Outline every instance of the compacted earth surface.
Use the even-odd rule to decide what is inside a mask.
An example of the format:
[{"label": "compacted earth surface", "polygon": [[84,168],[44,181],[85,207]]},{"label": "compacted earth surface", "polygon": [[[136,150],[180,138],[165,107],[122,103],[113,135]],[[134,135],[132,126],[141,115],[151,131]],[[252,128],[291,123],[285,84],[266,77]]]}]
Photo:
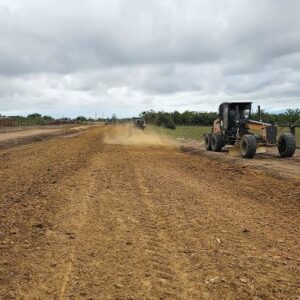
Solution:
[{"label": "compacted earth surface", "polygon": [[109,126],[89,129],[80,135],[66,139],[57,139],[9,149],[0,150],[0,299],[220,299],[300,299],[300,253],[299,249],[300,183],[299,163],[295,160],[292,176],[276,174],[254,164],[245,164],[240,159],[216,158],[201,151],[196,153],[182,152],[177,145],[143,133],[127,132]]},{"label": "compacted earth surface", "polygon": [[62,136],[66,136],[75,135],[82,131],[88,129],[94,125],[86,125],[66,124],[64,125],[35,126],[19,127],[14,127],[0,128],[0,150],[3,149],[25,144],[29,144],[36,141],[43,141],[48,140],[55,137]]}]

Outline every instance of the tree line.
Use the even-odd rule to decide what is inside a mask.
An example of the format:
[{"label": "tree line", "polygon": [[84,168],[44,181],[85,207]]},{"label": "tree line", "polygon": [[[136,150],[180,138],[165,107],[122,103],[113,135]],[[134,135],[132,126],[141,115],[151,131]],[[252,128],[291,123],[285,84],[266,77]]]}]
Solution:
[{"label": "tree line", "polygon": [[[75,118],[66,118],[68,117],[57,118],[57,119],[47,115],[42,115],[38,113],[34,113],[26,116],[1,116],[1,113],[0,116],[0,126],[8,126],[6,127],[15,126],[21,126],[44,125],[56,125],[65,124],[86,123],[95,122],[95,120],[91,118],[87,118],[83,116],[79,116]],[[100,119],[100,118],[96,120],[99,121],[105,121],[105,119]]]},{"label": "tree line", "polygon": [[[216,118],[218,118],[218,113],[214,112],[208,112],[186,111],[181,113],[177,111],[171,112],[157,111],[151,110],[149,111],[145,111],[140,114],[140,117],[144,118],[147,124],[152,124],[172,129],[176,129],[176,125],[190,125],[207,126],[211,126]],[[262,109],[259,117],[258,111],[251,114],[251,119],[259,121],[261,120],[267,123],[271,123],[276,124],[283,126],[290,126],[295,125],[299,126],[300,120],[300,109],[287,109],[285,112],[276,114],[274,113],[269,113]]]},{"label": "tree line", "polygon": [[[145,111],[140,114],[140,117],[144,118],[147,124],[152,124],[172,129],[175,129],[177,125],[188,125],[211,126],[216,118],[218,117],[218,113],[214,112],[206,112],[188,111],[181,112],[177,111],[171,112],[157,111],[152,110],[148,111]],[[26,116],[16,116],[4,117],[0,115],[1,124],[9,124],[6,126],[31,125],[49,125],[62,124],[83,123],[94,122],[96,121],[112,123],[117,122],[129,122],[131,118],[119,119],[114,113],[112,118],[105,119],[99,118],[96,120],[82,116],[79,116],[75,118],[62,118],[56,119],[50,116],[44,115],[44,116],[38,113],[34,113]],[[260,117],[257,112],[252,113],[251,119],[259,121],[260,119],[265,122],[272,123],[282,126],[300,126],[300,109],[287,109],[285,112],[276,114],[267,112],[262,109]]]}]

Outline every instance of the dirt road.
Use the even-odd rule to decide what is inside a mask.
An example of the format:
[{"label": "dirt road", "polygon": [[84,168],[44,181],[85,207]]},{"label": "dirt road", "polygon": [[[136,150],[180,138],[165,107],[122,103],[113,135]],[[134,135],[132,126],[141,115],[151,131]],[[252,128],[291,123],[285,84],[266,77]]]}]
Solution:
[{"label": "dirt road", "polygon": [[203,156],[204,155],[213,160],[217,160],[223,163],[224,161],[235,165],[239,168],[254,168],[268,174],[273,177],[282,178],[292,181],[300,182],[300,149],[296,149],[293,157],[286,159],[280,157],[277,147],[262,147],[258,148],[256,154],[253,159],[241,159],[241,156],[239,146],[225,146],[221,152],[206,151],[204,144],[205,143],[192,140],[181,141],[181,151],[195,155]]},{"label": "dirt road", "polygon": [[68,124],[66,125],[42,126],[32,127],[28,128],[16,127],[6,128],[5,131],[0,132],[0,149],[7,148],[20,145],[27,144],[37,141],[41,141],[64,135],[69,135],[73,134],[74,135],[93,126],[94,125],[80,125]]},{"label": "dirt road", "polygon": [[26,147],[0,151],[0,299],[300,299],[299,215],[300,197],[299,181],[275,178],[254,167],[240,167],[227,161],[212,160],[209,156],[192,155],[180,152],[176,147],[155,142],[151,145],[120,145],[116,142],[107,144],[107,135],[114,135],[112,128],[94,128],[77,137],[45,142]]}]

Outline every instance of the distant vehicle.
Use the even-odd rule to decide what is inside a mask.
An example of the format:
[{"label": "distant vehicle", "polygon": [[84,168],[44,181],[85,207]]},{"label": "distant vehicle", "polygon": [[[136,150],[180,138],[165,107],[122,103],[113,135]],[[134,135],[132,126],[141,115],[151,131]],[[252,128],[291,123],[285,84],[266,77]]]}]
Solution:
[{"label": "distant vehicle", "polygon": [[251,112],[252,102],[234,102],[230,103],[226,102],[221,104],[219,107],[219,117],[213,122],[212,132],[204,135],[205,148],[209,151],[220,151],[226,145],[235,145],[239,146],[242,157],[247,158],[253,158],[256,152],[258,146],[277,146],[279,153],[281,157],[290,157],[294,155],[296,148],[296,144],[295,137],[290,133],[283,133],[277,140],[277,126],[272,124],[265,123],[261,121],[257,121],[251,120]]},{"label": "distant vehicle", "polygon": [[143,118],[133,118],[133,122],[134,126],[142,130],[144,130],[146,126],[145,119]]}]

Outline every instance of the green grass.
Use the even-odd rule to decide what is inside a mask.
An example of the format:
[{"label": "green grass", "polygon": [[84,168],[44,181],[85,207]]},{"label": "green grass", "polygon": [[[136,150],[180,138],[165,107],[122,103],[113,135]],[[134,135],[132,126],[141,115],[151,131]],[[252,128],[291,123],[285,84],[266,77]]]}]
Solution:
[{"label": "green grass", "polygon": [[206,133],[211,132],[211,127],[207,126],[177,126],[175,130],[172,130],[152,125],[148,125],[146,130],[150,132],[153,132],[168,136],[174,138],[186,138],[190,139],[201,140],[201,142],[203,138],[203,134]]},{"label": "green grass", "polygon": [[[172,130],[152,125],[148,125],[146,130],[150,132],[153,132],[172,137],[173,138],[185,138],[198,140],[202,141],[203,137],[203,134],[206,133],[211,132],[211,127],[207,126],[178,126],[177,125],[176,130]],[[300,145],[300,128],[296,128],[296,141],[298,148]],[[285,128],[278,127],[278,136],[283,133],[288,132],[290,131],[287,127]]]}]

